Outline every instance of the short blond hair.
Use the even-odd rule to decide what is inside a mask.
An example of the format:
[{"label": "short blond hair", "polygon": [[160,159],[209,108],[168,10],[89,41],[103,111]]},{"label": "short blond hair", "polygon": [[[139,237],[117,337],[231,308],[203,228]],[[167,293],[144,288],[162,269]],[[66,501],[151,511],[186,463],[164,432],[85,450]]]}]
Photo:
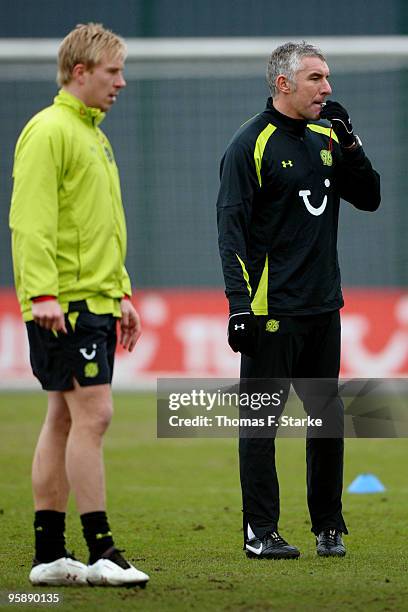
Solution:
[{"label": "short blond hair", "polygon": [[76,64],[84,64],[87,69],[91,69],[99,63],[105,53],[114,59],[119,58],[124,59],[126,55],[126,46],[124,40],[119,36],[107,29],[101,24],[91,22],[87,24],[79,24],[64,38],[59,47],[58,54],[58,63],[57,82],[59,86],[67,85],[72,79],[72,71]]}]

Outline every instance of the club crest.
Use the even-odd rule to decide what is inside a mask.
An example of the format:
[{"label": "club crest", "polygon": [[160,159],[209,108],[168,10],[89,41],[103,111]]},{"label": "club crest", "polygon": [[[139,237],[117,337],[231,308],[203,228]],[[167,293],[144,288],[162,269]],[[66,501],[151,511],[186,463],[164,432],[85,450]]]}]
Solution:
[{"label": "club crest", "polygon": [[332,166],[333,164],[333,160],[332,155],[330,151],[326,149],[322,149],[320,152],[320,156],[322,160],[324,166]]},{"label": "club crest", "polygon": [[279,321],[274,319],[271,319],[266,322],[266,326],[265,328],[267,332],[271,332],[272,333],[278,331],[279,327]]}]

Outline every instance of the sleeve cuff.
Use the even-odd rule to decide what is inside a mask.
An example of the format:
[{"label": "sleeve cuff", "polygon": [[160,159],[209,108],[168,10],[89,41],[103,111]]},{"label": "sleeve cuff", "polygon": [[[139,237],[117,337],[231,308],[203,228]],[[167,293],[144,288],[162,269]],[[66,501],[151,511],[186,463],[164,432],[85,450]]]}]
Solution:
[{"label": "sleeve cuff", "polygon": [[248,296],[239,296],[235,295],[234,297],[230,296],[229,301],[229,314],[231,315],[244,312],[252,312],[251,305],[250,300],[249,302]]},{"label": "sleeve cuff", "polygon": [[54,300],[58,299],[54,296],[46,295],[42,296],[38,296],[31,298],[31,302],[36,303]]},{"label": "sleeve cuff", "polygon": [[344,158],[348,161],[363,161],[365,158],[365,154],[362,146],[360,145],[359,145],[354,148],[350,149],[347,149],[342,147],[341,150]]}]

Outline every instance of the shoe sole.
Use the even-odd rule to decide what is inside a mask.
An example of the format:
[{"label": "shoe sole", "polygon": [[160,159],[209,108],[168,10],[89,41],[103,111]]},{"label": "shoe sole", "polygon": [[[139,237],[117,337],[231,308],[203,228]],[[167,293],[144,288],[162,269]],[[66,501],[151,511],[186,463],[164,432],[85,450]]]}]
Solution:
[{"label": "shoe sole", "polygon": [[278,554],[271,554],[269,555],[265,554],[257,555],[257,554],[247,550],[245,555],[249,558],[254,559],[254,558],[259,559],[272,559],[276,560],[293,559],[298,559],[300,556],[300,552],[296,553]]},{"label": "shoe sole", "polygon": [[317,551],[317,555],[321,557],[344,557],[346,554],[346,552],[321,552]]},{"label": "shoe sole", "polygon": [[42,586],[65,586],[74,587],[74,588],[87,586],[87,582],[66,581],[62,580],[56,580],[58,581],[54,581],[30,582],[33,587]]},{"label": "shoe sole", "polygon": [[87,586],[87,582],[86,578],[78,579],[78,576],[72,577],[72,573],[68,578],[61,577],[53,579],[35,580],[33,582],[29,577],[30,583],[34,586],[65,586],[80,587]]},{"label": "shoe sole", "polygon": [[87,580],[80,580],[69,578],[57,578],[53,579],[48,579],[36,581],[29,580],[32,586],[67,586],[80,587],[87,586]]},{"label": "shoe sole", "polygon": [[129,588],[140,587],[141,589],[145,589],[148,582],[148,581],[135,582],[131,582],[118,584],[110,584],[108,581],[99,583],[93,583],[88,580],[88,585],[92,587],[124,587]]}]

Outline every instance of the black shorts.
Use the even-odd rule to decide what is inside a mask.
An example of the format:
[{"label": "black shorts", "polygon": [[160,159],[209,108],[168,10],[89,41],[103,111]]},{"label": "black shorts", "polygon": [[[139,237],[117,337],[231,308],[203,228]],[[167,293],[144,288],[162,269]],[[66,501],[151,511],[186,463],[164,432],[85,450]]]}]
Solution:
[{"label": "black shorts", "polygon": [[80,312],[73,328],[71,324],[72,316],[65,315],[65,321],[68,334],[54,332],[41,327],[33,321],[26,322],[30,349],[30,361],[34,375],[38,378],[44,390],[53,391],[65,391],[74,389],[73,378],[82,386],[110,384],[112,379],[116,341],[116,319],[112,314],[98,315],[88,312]]}]

